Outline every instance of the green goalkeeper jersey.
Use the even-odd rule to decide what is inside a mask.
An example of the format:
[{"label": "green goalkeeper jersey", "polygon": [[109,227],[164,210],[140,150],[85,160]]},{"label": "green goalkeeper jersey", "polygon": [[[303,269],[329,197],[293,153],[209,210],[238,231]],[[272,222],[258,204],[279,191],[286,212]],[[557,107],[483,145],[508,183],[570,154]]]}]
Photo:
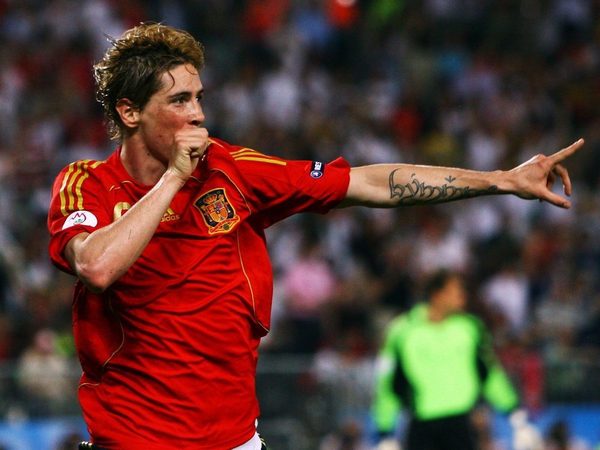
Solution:
[{"label": "green goalkeeper jersey", "polygon": [[401,408],[405,408],[418,420],[428,420],[469,413],[483,396],[498,411],[508,412],[517,407],[519,399],[516,391],[493,351],[491,336],[480,319],[469,313],[456,313],[439,322],[431,322],[428,318],[428,305],[419,303],[408,312],[394,319],[387,328],[384,344],[378,356],[373,416],[379,433],[389,433],[393,431]]}]

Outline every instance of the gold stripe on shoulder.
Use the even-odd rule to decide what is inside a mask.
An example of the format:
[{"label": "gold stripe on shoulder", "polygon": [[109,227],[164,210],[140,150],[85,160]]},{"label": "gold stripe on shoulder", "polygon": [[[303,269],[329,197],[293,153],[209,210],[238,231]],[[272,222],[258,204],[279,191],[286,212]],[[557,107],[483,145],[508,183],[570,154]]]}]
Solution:
[{"label": "gold stripe on shoulder", "polygon": [[287,163],[281,159],[270,156],[259,152],[249,148],[243,148],[231,153],[232,157],[237,161],[251,161],[262,162],[285,166]]},{"label": "gold stripe on shoulder", "polygon": [[67,215],[74,209],[83,209],[83,198],[81,194],[81,186],[85,180],[89,177],[89,169],[95,169],[106,161],[80,160],[69,165],[60,189],[61,211],[63,215]]},{"label": "gold stripe on shoulder", "polygon": [[223,145],[216,141],[210,138],[208,140],[209,144],[212,144],[220,146],[222,148],[226,148]]},{"label": "gold stripe on shoulder", "polygon": [[108,189],[109,191],[109,192],[117,189],[121,189],[121,186],[127,184],[135,184],[130,180],[123,180],[118,183],[119,184],[111,185],[112,186]]},{"label": "gold stripe on shoulder", "polygon": [[233,158],[237,161],[251,161],[262,162],[272,164],[284,166],[288,164],[285,161],[276,159],[272,159],[262,156],[264,157],[252,156],[245,156],[241,157]]},{"label": "gold stripe on shoulder", "polygon": [[67,198],[68,194],[65,190],[70,178],[74,172],[76,167],[77,163],[73,163],[68,166],[68,169],[63,179],[63,181],[59,191],[61,210],[62,214],[66,216],[68,213],[66,209]]},{"label": "gold stripe on shoulder", "polygon": [[261,155],[267,157],[267,155],[265,155],[257,151],[246,147],[230,153],[234,157],[245,154],[254,154]]}]

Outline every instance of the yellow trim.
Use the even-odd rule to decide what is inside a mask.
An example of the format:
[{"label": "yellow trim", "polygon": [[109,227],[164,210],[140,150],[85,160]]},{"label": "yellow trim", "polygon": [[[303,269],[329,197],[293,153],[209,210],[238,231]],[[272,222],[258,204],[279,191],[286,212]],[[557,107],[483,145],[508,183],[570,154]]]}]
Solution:
[{"label": "yellow trim", "polygon": [[230,153],[233,155],[236,155],[240,154],[247,153],[259,154],[264,156],[268,156],[269,155],[265,155],[253,149],[246,147],[245,147]]},{"label": "yellow trim", "polygon": [[[257,316],[256,309],[256,304],[254,292],[252,284],[250,278],[247,273],[245,267],[243,258],[241,252],[240,241],[240,237],[239,233],[240,227],[235,230],[236,235],[238,254],[239,259],[241,268],[249,288],[252,301],[252,306],[255,322],[260,326],[268,333],[269,329],[263,325],[260,321]],[[242,191],[226,172],[219,169],[212,169],[221,172],[231,183],[235,187],[242,198],[250,214],[252,211]]]},{"label": "yellow trim", "polygon": [[[122,338],[121,343],[119,346],[110,356],[104,363],[102,366],[102,370],[103,372],[106,366],[112,359],[123,347],[125,340],[125,335],[121,319],[113,307],[112,296],[110,294],[108,299],[109,305],[110,310],[114,313],[118,321],[121,331]],[[112,289],[110,293],[111,294],[112,294]]]},{"label": "yellow trim", "polygon": [[267,155],[246,147],[231,153],[231,156],[237,161],[253,161],[269,163],[286,166],[286,162],[278,158]]},{"label": "yellow trim", "polygon": [[245,268],[244,261],[241,251],[240,243],[239,228],[236,232],[236,236],[238,251],[238,256],[240,261],[240,265],[250,291],[252,302],[252,306],[254,318],[255,322],[266,331],[267,331],[268,333],[269,329],[263,325],[257,317],[255,296],[250,278],[247,273]]},{"label": "yellow trim", "polygon": [[81,195],[81,187],[84,181],[89,177],[89,173],[87,170],[87,166],[85,166],[83,172],[82,170],[83,174],[79,179],[79,180],[76,185],[75,189],[74,200],[77,199],[77,209],[82,211],[83,207],[83,198]]},{"label": "yellow trim", "polygon": [[[113,351],[113,352],[101,366],[101,374],[104,373],[106,365],[110,362],[113,358],[123,347],[125,340],[125,335],[123,327],[122,322],[119,316],[115,311],[113,307],[112,301],[112,297],[110,294],[108,301],[110,310],[114,313],[118,321],[121,331],[122,338],[121,343],[116,350]],[[78,386],[78,391],[81,387],[86,386],[91,386],[95,387],[100,385],[101,382],[96,383],[92,383],[86,382],[88,383],[83,383]]]},{"label": "yellow trim", "polygon": [[[65,215],[68,214],[68,211],[72,211],[75,207],[76,200],[81,186],[79,183],[74,190],[73,187],[76,184],[79,177],[87,168],[87,164],[89,160],[81,160],[73,164],[75,169],[71,174],[66,188],[67,198],[68,202],[64,205],[65,211]],[[82,204],[82,201],[79,201],[78,204]]]},{"label": "yellow trim", "polygon": [[233,158],[237,161],[253,161],[262,162],[284,166],[288,164],[284,161],[273,159],[269,159],[266,157],[235,157]]},{"label": "yellow trim", "polygon": [[63,179],[63,180],[59,193],[60,198],[61,210],[62,214],[66,216],[67,215],[69,214],[66,208],[66,206],[65,187],[71,174],[72,174],[75,163],[69,165],[69,168]]},{"label": "yellow trim", "polygon": [[216,141],[210,138],[209,137],[208,142],[211,144],[219,145],[220,147],[225,148],[223,145]]},{"label": "yellow trim", "polygon": [[61,211],[65,216],[75,209],[82,210],[83,208],[83,198],[81,194],[81,187],[83,183],[89,176],[89,168],[94,169],[105,162],[101,161],[82,160],[70,164],[60,189]]}]

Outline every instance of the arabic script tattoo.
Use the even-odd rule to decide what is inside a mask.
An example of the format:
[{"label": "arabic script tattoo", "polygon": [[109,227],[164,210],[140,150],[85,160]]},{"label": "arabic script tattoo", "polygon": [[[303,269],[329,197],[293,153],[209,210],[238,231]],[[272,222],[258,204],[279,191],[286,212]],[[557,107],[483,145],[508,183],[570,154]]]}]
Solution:
[{"label": "arabic script tattoo", "polygon": [[461,187],[457,187],[450,185],[457,179],[451,175],[445,178],[446,183],[440,186],[428,185],[419,181],[414,172],[411,176],[412,181],[403,185],[398,183],[394,179],[394,175],[400,169],[395,169],[390,174],[389,178],[390,194],[390,198],[397,198],[400,205],[428,204],[441,203],[454,200],[466,199],[484,195],[490,195],[499,189],[495,185],[485,189],[473,189],[469,186]]}]

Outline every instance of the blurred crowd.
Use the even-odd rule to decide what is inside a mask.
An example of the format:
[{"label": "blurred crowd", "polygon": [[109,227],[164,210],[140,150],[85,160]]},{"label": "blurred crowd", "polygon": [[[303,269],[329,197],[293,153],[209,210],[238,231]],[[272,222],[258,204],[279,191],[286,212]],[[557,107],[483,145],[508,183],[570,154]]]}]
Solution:
[{"label": "blurred crowd", "polygon": [[551,153],[584,136],[586,146],[567,163],[574,184],[571,211],[505,196],[487,197],[447,205],[381,210],[359,208],[333,211],[326,216],[298,215],[267,230],[275,278],[273,330],[263,343],[263,352],[312,355],[322,377],[334,376],[347,365],[368,372],[365,362],[376,352],[384,323],[419,300],[422,278],[442,266],[465,272],[470,282],[471,308],[492,327],[500,355],[523,388],[530,407],[543,403],[544,367],[553,361],[591,361],[600,354],[600,143],[600,2],[589,0],[0,0],[0,205],[5,214],[0,215],[0,362],[15,362],[20,389],[32,396],[65,396],[51,387],[32,386],[36,373],[56,373],[58,381],[73,366],[70,299],[73,278],[58,271],[48,262],[46,218],[52,183],[60,169],[75,159],[105,159],[118,144],[107,139],[101,109],[95,100],[91,67],[108,46],[107,38],[150,19],[190,31],[206,48],[206,66],[202,74],[206,126],[212,136],[285,158],[330,161],[341,155],[352,165],[392,162],[446,165],[483,170],[509,169],[539,153]]}]

